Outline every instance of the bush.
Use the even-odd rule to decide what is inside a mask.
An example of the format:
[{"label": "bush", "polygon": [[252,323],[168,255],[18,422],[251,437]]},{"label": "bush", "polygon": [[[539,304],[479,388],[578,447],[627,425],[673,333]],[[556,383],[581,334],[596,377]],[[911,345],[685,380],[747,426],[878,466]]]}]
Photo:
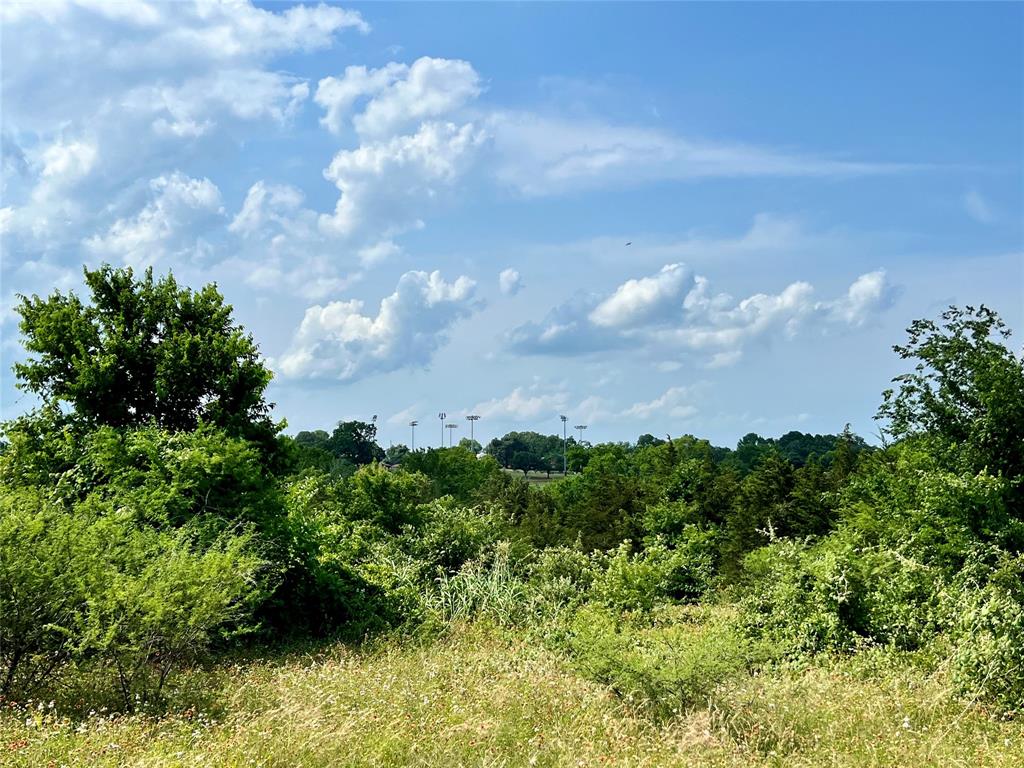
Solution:
[{"label": "bush", "polygon": [[100,575],[102,583],[92,584],[84,624],[83,644],[114,670],[125,708],[146,707],[159,699],[169,674],[178,667],[195,661],[215,640],[251,629],[244,622],[264,594],[258,581],[265,564],[252,550],[249,535],[222,535],[208,546],[199,546],[197,533],[190,527],[167,533],[150,530],[126,530],[116,525],[101,533],[108,551],[116,552]]},{"label": "bush", "polygon": [[751,553],[744,559],[744,568],[750,583],[741,601],[741,621],[747,635],[761,640],[777,650],[780,655],[792,657],[829,650],[851,649],[856,641],[847,618],[851,613],[855,595],[849,568],[839,553],[810,547],[804,543],[782,539]]},{"label": "bush", "polygon": [[610,553],[595,552],[591,557],[594,576],[591,585],[591,597],[613,611],[631,611],[648,612],[661,602],[673,600],[694,600],[704,595],[710,587],[714,573],[715,553],[714,549],[715,535],[691,524],[677,538],[675,548],[670,548],[664,539],[659,537],[649,542],[644,550],[631,554],[631,542],[626,541]]},{"label": "bush", "polygon": [[596,573],[591,590],[592,599],[614,611],[650,611],[663,595],[663,572],[658,561],[643,554],[631,554],[632,542],[626,541],[610,553],[597,553],[593,555]]},{"label": "bush", "polygon": [[479,557],[486,546],[492,543],[500,525],[496,516],[481,508],[459,506],[450,496],[430,503],[421,507],[422,526],[410,528],[407,534],[413,554],[430,565],[431,572],[439,568],[449,573],[456,571],[466,562]]},{"label": "bush", "polygon": [[949,636],[952,646],[951,664],[953,680],[963,694],[994,703],[1005,711],[1024,711],[1024,556],[1013,557],[1002,556],[995,568],[990,570],[982,563],[975,562],[946,594],[946,606],[951,618]]},{"label": "bush", "polygon": [[633,621],[623,621],[613,614],[594,605],[580,610],[572,624],[567,645],[575,666],[585,675],[610,686],[617,694],[659,716],[670,716],[690,708],[704,705],[719,685],[745,672],[753,662],[749,644],[726,617],[709,616],[706,611],[692,617],[695,621],[674,619],[663,625],[658,622],[648,625]]},{"label": "bush", "polygon": [[293,481],[288,492],[288,518],[296,546],[294,576],[299,581],[301,601],[280,610],[294,614],[293,626],[304,627],[320,633],[342,630],[352,638],[398,625],[413,626],[424,618],[424,590],[439,571],[449,578],[468,561],[479,557],[493,541],[501,528],[499,517],[487,509],[462,507],[449,497],[429,501],[429,480],[419,473],[391,472],[375,464],[362,467],[350,479],[315,473]]},{"label": "bush", "polygon": [[21,490],[0,495],[0,665],[0,696],[29,695],[59,672],[75,656],[80,644],[79,635],[91,572],[98,560],[90,545],[89,526],[86,521],[69,515],[44,500],[33,490]]},{"label": "bush", "polygon": [[595,561],[578,548],[557,547],[538,551],[528,569],[528,587],[532,602],[543,615],[554,616],[578,606],[586,599],[596,576]]},{"label": "bush", "polygon": [[0,658],[5,666],[3,695],[25,696],[42,687],[54,691],[63,674],[77,668],[96,667],[112,671],[125,709],[156,703],[172,670],[194,660],[222,635],[246,630],[245,620],[265,593],[266,562],[255,552],[251,535],[222,533],[213,536],[198,523],[170,531],[137,526],[130,513],[108,515],[102,506],[83,503],[69,513],[20,494],[4,498],[0,510]]},{"label": "bush", "polygon": [[662,588],[666,596],[676,600],[692,602],[699,600],[710,592],[716,575],[718,562],[718,549],[721,538],[718,529],[708,529],[695,524],[688,524],[669,541],[660,537],[647,543],[647,556],[660,560],[662,575]]}]

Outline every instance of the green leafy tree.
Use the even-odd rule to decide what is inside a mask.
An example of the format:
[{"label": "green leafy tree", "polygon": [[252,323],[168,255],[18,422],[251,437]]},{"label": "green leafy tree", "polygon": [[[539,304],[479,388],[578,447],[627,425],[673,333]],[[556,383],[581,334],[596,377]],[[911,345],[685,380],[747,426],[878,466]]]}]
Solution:
[{"label": "green leafy tree", "polygon": [[313,431],[300,431],[294,438],[296,443],[305,447],[327,450],[328,444],[330,440],[330,434],[324,430],[317,430]]},{"label": "green leafy tree", "polygon": [[639,448],[662,445],[667,442],[648,433],[639,436],[636,442],[636,447]]},{"label": "green leafy tree", "polygon": [[793,466],[775,451],[764,457],[754,470],[743,481],[734,502],[734,507],[726,521],[726,530],[723,552],[725,562],[735,576],[738,570],[743,556],[750,551],[769,542],[771,531],[778,535],[790,534],[792,512],[789,497],[795,482]]},{"label": "green leafy tree", "polygon": [[[531,471],[543,471],[549,473],[562,470],[562,437],[554,435],[547,436],[531,431],[525,432],[511,432],[500,438],[493,439],[486,448],[486,452],[495,457],[501,466],[510,469],[521,470],[525,473]],[[573,445],[574,441],[570,439],[567,445]]]},{"label": "green leafy tree", "polygon": [[496,481],[496,476],[503,474],[496,460],[489,455],[478,459],[474,452],[460,445],[452,448],[432,449],[425,451],[418,451],[407,456],[402,467],[411,472],[419,472],[430,478],[434,497],[450,495],[460,502],[469,503],[480,501],[488,488],[492,487]]},{"label": "green leafy tree", "polygon": [[474,439],[467,438],[463,438],[458,442],[458,447],[468,450],[475,454],[479,454],[483,449],[483,448],[480,442]]},{"label": "green leafy tree", "polygon": [[877,418],[886,423],[886,433],[897,440],[919,436],[935,442],[947,455],[949,460],[975,472],[985,469],[1013,480],[1024,475],[1024,362],[1005,345],[1011,333],[996,313],[985,306],[960,308],[952,306],[941,315],[941,322],[923,319],[914,321],[907,330],[909,338],[906,344],[893,346],[900,358],[918,361],[913,371],[895,377],[897,388],[885,390]]},{"label": "green leafy tree", "polygon": [[82,668],[111,671],[125,710],[157,702],[170,674],[182,665],[195,660],[218,638],[244,630],[254,605],[263,597],[267,565],[250,535],[229,530],[210,538],[204,525],[188,525],[171,531],[138,525],[132,517],[88,499],[68,509],[47,500],[36,492],[17,489],[0,495],[0,696],[23,698],[45,687],[54,692],[63,676]]},{"label": "green leafy tree", "polygon": [[350,462],[355,465],[359,466],[384,459],[384,451],[376,442],[377,427],[375,423],[354,420],[339,422],[325,445],[326,449],[336,457]]},{"label": "green leafy tree", "polygon": [[405,459],[410,453],[409,447],[403,444],[396,444],[389,447],[385,452],[384,460],[386,463],[395,465],[402,464]]},{"label": "green leafy tree", "polygon": [[74,420],[90,428],[100,426],[125,427],[153,422],[166,430],[187,431],[207,422],[248,438],[270,440],[276,432],[263,393],[273,374],[264,365],[254,340],[232,319],[232,310],[212,283],[197,291],[179,286],[171,274],[157,280],[149,268],[140,280],[130,268],[103,267],[83,270],[92,301],[86,303],[73,293],[56,292],[47,298],[21,296],[17,309],[28,359],[13,366],[21,389],[37,394],[46,405],[70,407]]}]

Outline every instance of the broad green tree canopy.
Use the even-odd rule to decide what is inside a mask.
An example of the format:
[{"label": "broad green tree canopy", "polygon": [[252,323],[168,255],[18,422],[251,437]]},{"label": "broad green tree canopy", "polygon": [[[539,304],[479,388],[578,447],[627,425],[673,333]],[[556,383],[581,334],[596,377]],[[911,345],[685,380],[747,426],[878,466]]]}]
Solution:
[{"label": "broad green tree canopy", "polygon": [[195,291],[179,286],[172,275],[155,279],[150,267],[139,280],[130,268],[103,267],[84,271],[92,302],[86,303],[74,294],[57,292],[46,298],[22,296],[18,308],[24,345],[31,356],[26,362],[14,365],[20,388],[39,395],[47,406],[70,406],[73,416],[90,427],[105,426],[122,427],[154,422],[169,431],[192,430],[202,421],[241,435],[270,429],[270,406],[264,399],[264,391],[273,374],[264,365],[254,340],[232,319],[232,310],[213,283]]}]

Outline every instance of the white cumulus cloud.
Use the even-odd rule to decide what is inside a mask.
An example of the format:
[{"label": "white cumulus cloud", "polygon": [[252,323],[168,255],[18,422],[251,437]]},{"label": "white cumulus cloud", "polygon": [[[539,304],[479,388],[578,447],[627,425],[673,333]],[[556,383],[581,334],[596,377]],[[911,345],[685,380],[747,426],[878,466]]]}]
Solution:
[{"label": "white cumulus cloud", "polygon": [[[315,100],[326,111],[321,123],[333,133],[340,133],[350,115],[357,132],[362,136],[376,139],[389,137],[420,121],[434,119],[458,109],[481,93],[480,78],[469,62],[442,58],[422,57],[409,65],[392,62],[378,69],[368,69],[363,66],[349,66],[341,77],[324,77],[318,84]],[[367,101],[362,111],[352,114],[354,105],[363,98]]]},{"label": "white cumulus cloud", "polygon": [[459,126],[452,123],[423,123],[415,134],[398,136],[383,142],[362,145],[355,149],[339,151],[323,174],[342,192],[333,213],[321,215],[320,224],[325,231],[338,236],[355,236],[368,229],[379,235],[388,237],[422,225],[420,217],[424,205],[453,184],[467,168],[475,151],[484,141],[486,135],[471,124]]},{"label": "white cumulus cloud", "polygon": [[671,315],[678,310],[686,293],[693,284],[693,274],[683,264],[670,264],[663,267],[657,275],[629,280],[618,287],[613,294],[596,306],[589,316],[590,321],[599,326],[619,328],[648,323]]},{"label": "white cumulus cloud", "polygon": [[849,288],[845,296],[832,302],[824,303],[821,307],[829,312],[833,317],[852,326],[862,326],[871,320],[881,312],[891,306],[897,295],[897,290],[888,280],[885,270],[880,269],[858,277]]},{"label": "white cumulus cloud", "polygon": [[350,381],[400,369],[426,367],[438,349],[445,344],[452,325],[475,311],[474,292],[476,283],[464,275],[447,283],[438,272],[410,271],[401,276],[394,293],[382,299],[376,316],[363,315],[364,302],[357,300],[337,301],[308,308],[287,352],[277,362],[277,368],[284,376],[292,378],[333,378]]},{"label": "white cumulus cloud", "polygon": [[685,419],[698,414],[698,409],[694,403],[694,395],[690,388],[684,387],[670,387],[660,396],[650,401],[635,403],[623,412],[623,416],[644,419],[649,419],[656,416],[667,417],[674,419]]},{"label": "white cumulus cloud", "polygon": [[564,391],[537,391],[521,386],[515,388],[506,395],[477,403],[473,408],[473,412],[485,417],[501,420],[526,421],[536,419],[543,416],[555,416],[566,409],[568,404],[568,394]]},{"label": "white cumulus cloud", "polygon": [[88,238],[84,244],[89,250],[103,258],[114,257],[132,265],[151,265],[170,256],[190,256],[202,253],[204,246],[202,239],[196,235],[204,224],[223,215],[220,191],[208,178],[196,179],[176,172],[152,180],[149,184],[151,199],[134,217],[119,219],[112,224],[106,233]]},{"label": "white cumulus cloud", "polygon": [[506,268],[499,273],[499,289],[502,294],[508,296],[514,296],[522,289],[523,285],[522,279],[520,273],[516,270],[512,268]]},{"label": "white cumulus cloud", "polygon": [[815,301],[813,286],[803,280],[791,283],[777,293],[757,293],[737,301],[727,293],[713,292],[706,276],[694,275],[681,264],[669,264],[655,275],[628,280],[606,295],[579,296],[551,310],[540,322],[527,322],[506,335],[506,346],[515,353],[568,356],[614,349],[628,349],[663,358],[678,350],[706,355],[705,367],[723,367],[737,362],[745,345],[754,339],[778,333],[789,338],[812,319],[818,321],[817,328],[862,326],[891,305],[897,292],[882,270],[859,276],[842,297],[829,301]]}]

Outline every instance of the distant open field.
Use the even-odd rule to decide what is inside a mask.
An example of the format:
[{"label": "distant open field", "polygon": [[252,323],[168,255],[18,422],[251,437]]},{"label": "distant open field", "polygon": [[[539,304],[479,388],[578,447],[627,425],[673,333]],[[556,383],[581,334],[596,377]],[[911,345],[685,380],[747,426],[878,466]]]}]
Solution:
[{"label": "distant open field", "polygon": [[532,485],[543,485],[548,483],[565,477],[562,472],[553,472],[549,473],[543,472],[524,472],[520,470],[505,469],[504,471],[512,476],[523,477]]}]

